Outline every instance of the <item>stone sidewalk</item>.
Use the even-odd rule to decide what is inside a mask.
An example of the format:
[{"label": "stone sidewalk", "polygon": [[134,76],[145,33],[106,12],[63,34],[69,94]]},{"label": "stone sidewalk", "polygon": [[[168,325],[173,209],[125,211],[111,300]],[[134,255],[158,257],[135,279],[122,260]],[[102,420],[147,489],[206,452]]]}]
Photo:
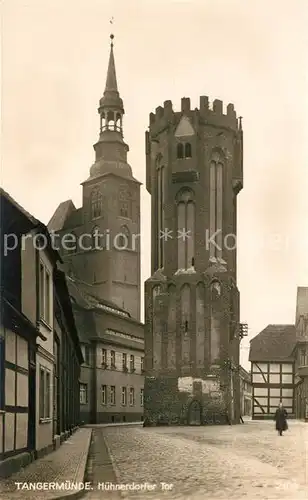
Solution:
[{"label": "stone sidewalk", "polygon": [[79,429],[55,451],[42,458],[35,461],[21,471],[4,480],[0,481],[0,500],[53,500],[65,498],[78,498],[84,495],[84,487],[88,483],[84,483],[88,454],[91,441],[92,430],[88,428]]}]

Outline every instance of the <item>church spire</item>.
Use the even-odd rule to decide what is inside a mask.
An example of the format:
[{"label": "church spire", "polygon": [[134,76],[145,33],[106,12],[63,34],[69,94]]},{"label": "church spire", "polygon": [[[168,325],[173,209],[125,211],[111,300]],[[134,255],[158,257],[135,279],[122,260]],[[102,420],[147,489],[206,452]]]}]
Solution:
[{"label": "church spire", "polygon": [[119,94],[117,83],[114,54],[114,34],[109,36],[111,40],[109,60],[104,94],[99,103],[98,112],[100,116],[100,132],[98,142],[94,145],[95,155],[95,162],[90,169],[90,177],[96,177],[104,173],[111,172],[127,177],[132,177],[132,171],[127,162],[127,153],[130,149],[123,139],[123,130],[122,126],[124,111],[123,102]]},{"label": "church spire", "polygon": [[112,33],[110,36],[111,41],[110,48],[110,52],[108,68],[106,82],[105,93],[108,92],[118,92],[115,65],[114,55],[113,48],[113,42],[114,36]]},{"label": "church spire", "polygon": [[106,130],[118,132],[122,135],[122,120],[124,113],[123,101],[121,99],[118,91],[114,56],[113,45],[114,36],[113,34],[109,35],[111,40],[109,61],[105,89],[103,97],[100,100],[100,105],[98,111],[101,118],[101,134]]}]

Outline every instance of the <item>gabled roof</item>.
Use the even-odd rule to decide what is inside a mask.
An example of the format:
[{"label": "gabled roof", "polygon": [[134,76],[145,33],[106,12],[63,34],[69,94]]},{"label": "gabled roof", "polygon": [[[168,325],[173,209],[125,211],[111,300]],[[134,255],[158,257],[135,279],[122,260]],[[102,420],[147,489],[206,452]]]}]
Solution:
[{"label": "gabled roof", "polygon": [[73,200],[68,200],[61,203],[60,204],[54,213],[47,226],[49,231],[58,231],[62,230],[68,217],[76,210],[76,208],[72,201]]},{"label": "gabled roof", "polygon": [[[29,231],[35,230],[37,235],[38,234],[45,236],[47,241],[46,251],[49,253],[54,262],[63,262],[56,248],[54,248],[53,243],[50,237],[50,234],[46,226],[39,220],[34,217],[20,205],[2,188],[0,188],[0,216],[1,228],[5,233],[10,227],[10,231],[14,231],[14,224],[17,224],[19,220],[23,221],[22,227],[19,227],[21,234],[28,234]],[[16,217],[8,213],[9,211],[8,207],[12,207],[18,215]]]},{"label": "gabled roof", "polygon": [[250,382],[251,374],[240,365],[239,370],[240,377],[244,379],[249,382]]},{"label": "gabled roof", "polygon": [[250,341],[250,346],[249,361],[266,361],[264,362],[290,360],[292,357],[292,353],[296,343],[296,332],[295,325],[285,325],[270,324]]},{"label": "gabled roof", "polygon": [[[0,188],[0,197],[2,201],[2,197],[3,197],[21,213],[25,218],[29,220],[29,221],[33,226],[37,226],[42,225],[40,221],[34,217],[28,212],[20,205],[2,188]],[[1,209],[0,214],[2,211]]]}]

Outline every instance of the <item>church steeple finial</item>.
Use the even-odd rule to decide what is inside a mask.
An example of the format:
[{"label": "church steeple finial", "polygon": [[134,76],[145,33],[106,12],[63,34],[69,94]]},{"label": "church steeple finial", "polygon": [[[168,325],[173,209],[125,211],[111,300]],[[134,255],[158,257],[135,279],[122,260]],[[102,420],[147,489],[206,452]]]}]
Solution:
[{"label": "church steeple finial", "polygon": [[115,64],[114,53],[113,46],[114,48],[114,35],[110,34],[110,51],[108,67],[104,95],[100,100],[98,112],[99,112],[101,119],[101,123],[100,132],[102,133],[106,130],[118,132],[122,135],[122,119],[124,112],[123,102],[119,94],[117,83]]}]

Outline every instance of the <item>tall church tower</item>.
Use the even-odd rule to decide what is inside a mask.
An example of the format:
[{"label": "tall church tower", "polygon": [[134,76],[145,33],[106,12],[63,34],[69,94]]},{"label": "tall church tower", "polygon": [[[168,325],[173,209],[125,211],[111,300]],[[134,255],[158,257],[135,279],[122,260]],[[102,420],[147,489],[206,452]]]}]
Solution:
[{"label": "tall church tower", "polygon": [[[89,178],[83,184],[83,206],[77,210],[70,200],[60,205],[49,224],[49,228],[55,230],[63,236],[63,232],[73,234],[78,242],[76,246],[63,253],[68,273],[90,285],[90,291],[101,299],[110,301],[129,312],[133,318],[140,321],[140,183],[133,176],[131,167],[127,162],[128,145],[123,141],[123,124],[124,106],[118,90],[115,65],[113,42],[115,36],[111,35],[110,54],[104,96],[100,99],[98,111],[100,119],[99,139],[94,146],[95,154],[95,163],[91,166]],[[61,220],[62,227],[58,227]]]},{"label": "tall church tower", "polygon": [[210,110],[207,97],[200,97],[200,109],[191,110],[189,98],[182,98],[181,112],[174,112],[170,100],[150,114],[149,130],[146,134],[146,167],[147,189],[151,196],[152,238],[152,274],[145,284],[145,425],[154,425],[159,422],[191,424],[239,422],[240,412],[239,373],[239,294],[236,281],[237,196],[243,185],[243,137],[241,119],[237,119],[233,104],[229,104],[224,115],[222,101],[215,100]]},{"label": "tall church tower", "polygon": [[100,118],[100,133],[98,142],[94,145],[95,155],[95,162],[90,170],[90,176],[83,184],[83,200],[84,216],[93,234],[97,231],[104,236],[100,239],[104,250],[94,250],[89,256],[89,268],[93,270],[98,295],[112,301],[129,312],[133,318],[140,320],[140,183],[133,177],[131,168],[127,161],[128,146],[123,139],[123,123],[124,107],[118,91],[113,46],[113,35],[111,35],[111,42],[109,62],[104,96],[100,99],[98,111]]}]

